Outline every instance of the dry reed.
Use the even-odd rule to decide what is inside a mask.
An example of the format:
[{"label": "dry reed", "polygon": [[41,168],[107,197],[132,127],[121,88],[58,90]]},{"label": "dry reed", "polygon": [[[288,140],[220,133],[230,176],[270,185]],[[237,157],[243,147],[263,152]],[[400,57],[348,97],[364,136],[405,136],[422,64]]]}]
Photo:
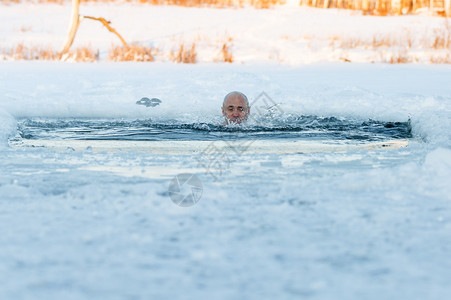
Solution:
[{"label": "dry reed", "polygon": [[170,57],[171,61],[178,63],[196,63],[197,59],[196,44],[192,43],[191,47],[187,48],[183,42],[175,49],[171,50]]},{"label": "dry reed", "polygon": [[62,57],[63,60],[67,60],[79,62],[93,62],[98,60],[99,58],[99,52],[87,47],[81,47],[67,53],[67,58]]},{"label": "dry reed", "polygon": [[15,47],[10,49],[3,49],[2,54],[3,58],[7,60],[44,60],[48,61],[61,60],[67,61],[86,62],[92,62],[98,60],[99,56],[99,53],[87,47],[81,47],[74,50],[62,56],[59,52],[54,50],[50,47],[45,48],[32,46],[32,47],[27,46],[20,44]]},{"label": "dry reed", "polygon": [[409,63],[413,62],[412,58],[408,55],[407,51],[405,52],[399,52],[390,57],[389,63],[392,64],[396,64]]},{"label": "dry reed", "polygon": [[424,49],[436,49],[434,50],[446,49],[451,50],[451,26],[445,21],[445,26],[433,29],[432,31],[425,35],[419,35],[415,37],[408,29],[395,36],[393,35],[383,35],[379,34],[375,35],[371,38],[364,39],[357,37],[352,37],[338,36],[336,35],[329,37],[329,47],[347,49],[355,48],[370,49],[399,47],[407,49],[417,48]]},{"label": "dry reed", "polygon": [[431,56],[430,61],[430,63],[435,64],[451,64],[451,54],[449,53],[447,53],[446,56],[442,57],[438,56]]},{"label": "dry reed", "polygon": [[112,47],[109,53],[109,60],[114,62],[123,61],[149,62],[150,62],[155,60],[154,55],[159,51],[156,49],[151,47],[147,47],[136,45],[138,44],[134,44],[128,47]]},{"label": "dry reed", "polygon": [[[451,5],[449,1],[441,0],[299,0],[299,4],[309,6],[321,8],[348,9],[361,11],[366,15],[380,15],[378,16],[409,14],[415,14],[427,11],[432,15],[441,16],[451,16]],[[174,5],[188,7],[208,7],[223,8],[230,7],[239,8],[247,6],[264,9],[271,8],[277,5],[285,4],[287,0],[81,0],[81,2],[105,2],[109,3],[114,2],[122,2],[139,3],[153,5]],[[41,3],[54,3],[61,4],[65,2],[69,2],[72,0],[0,0],[0,3],[6,4],[10,4],[22,2]]]},{"label": "dry reed", "polygon": [[[188,7],[213,7],[218,8],[233,7],[237,8],[247,6],[252,6],[256,8],[266,9],[276,6],[274,5],[284,4],[286,0],[81,0],[81,2],[101,2],[105,3],[118,2],[125,2],[146,4],[153,5],[174,5]],[[0,3],[8,4],[13,3],[25,2],[38,3],[54,3],[61,4],[65,2],[69,2],[72,0],[0,0]]]},{"label": "dry reed", "polygon": [[431,14],[438,16],[451,16],[451,4],[443,0],[366,0],[300,0],[300,4],[303,5],[321,8],[332,8],[356,10],[361,11],[366,15],[376,15],[383,16],[390,15],[413,14],[424,12],[426,9]]},{"label": "dry reed", "polygon": [[[407,29],[399,34],[393,35],[388,34],[384,35],[379,34],[375,35],[371,38],[349,37],[333,35],[329,39],[329,48],[346,50],[355,48],[373,51],[377,51],[381,53],[389,54],[388,57],[381,57],[380,61],[393,64],[417,62],[446,63],[450,63],[451,51],[451,27],[446,18],[443,26],[432,30],[422,35],[414,35]],[[339,58],[342,60],[349,61],[349,58]],[[425,54],[429,51],[435,54]]]},{"label": "dry reed", "polygon": [[221,62],[233,63],[234,60],[233,55],[231,50],[232,44],[232,38],[228,38],[223,44],[221,48],[218,58],[214,61]]}]

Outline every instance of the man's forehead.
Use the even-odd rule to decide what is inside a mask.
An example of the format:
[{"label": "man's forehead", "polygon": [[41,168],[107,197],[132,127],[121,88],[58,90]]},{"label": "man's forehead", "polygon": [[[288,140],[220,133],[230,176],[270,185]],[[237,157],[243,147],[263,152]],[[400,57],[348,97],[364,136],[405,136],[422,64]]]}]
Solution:
[{"label": "man's forehead", "polygon": [[246,103],[245,99],[240,95],[233,95],[229,96],[225,103],[225,106],[247,106]]}]

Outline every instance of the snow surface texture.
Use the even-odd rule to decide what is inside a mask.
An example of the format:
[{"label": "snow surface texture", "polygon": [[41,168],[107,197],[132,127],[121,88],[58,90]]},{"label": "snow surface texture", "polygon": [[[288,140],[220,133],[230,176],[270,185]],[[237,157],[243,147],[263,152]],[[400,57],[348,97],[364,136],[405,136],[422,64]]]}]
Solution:
[{"label": "snow surface texture", "polygon": [[[156,6],[125,3],[119,4],[85,3],[80,4],[80,15],[106,18],[129,44],[136,43],[142,46],[158,48],[160,52],[154,56],[157,61],[168,61],[172,50],[177,50],[182,43],[188,48],[195,42],[198,62],[212,62],[221,58],[221,50],[226,41],[236,63],[255,62],[269,62],[291,64],[300,64],[330,61],[334,62],[348,60],[355,62],[389,62],[398,58],[429,63],[432,58],[446,58],[450,61],[449,50],[433,45],[443,40],[445,45],[451,34],[451,24],[444,18],[425,16],[406,16],[386,17],[364,16],[359,12],[347,10],[326,10],[297,6],[293,6],[291,1],[290,5],[277,6],[273,9],[261,10],[250,7],[239,9],[189,8],[169,6]],[[67,2],[63,5],[21,4],[1,5],[0,14],[0,44],[4,49],[13,48],[20,44],[31,47],[38,47],[46,49],[49,45],[53,50],[61,50],[67,34],[71,11],[71,4]],[[100,51],[100,58],[105,60],[112,45],[123,46],[116,35],[110,33],[100,22],[85,19],[81,23],[74,43],[73,48],[86,46]]]},{"label": "snow surface texture", "polygon": [[8,145],[8,138],[14,136],[16,132],[17,124],[15,120],[11,115],[4,111],[4,110],[0,109],[0,147],[4,147]]},{"label": "snow surface texture", "polygon": [[[2,147],[0,153],[0,299],[386,299],[448,299],[451,295],[449,280],[451,276],[451,187],[451,122],[450,66],[388,65],[315,65],[299,67],[278,66],[137,64],[74,64],[31,62],[1,62],[0,67],[0,135]],[[409,147],[390,151],[278,155],[274,154],[244,154],[215,180],[190,156],[150,155],[138,152],[95,153],[89,150],[55,152],[41,148],[5,148],[16,118],[80,118],[176,120],[182,122],[220,122],[221,99],[229,90],[241,90],[253,100],[263,90],[288,113],[404,122],[411,116],[414,137]],[[201,201],[191,208],[179,208],[169,200],[168,187],[173,176],[184,172],[196,174],[202,180],[203,190]],[[162,99],[160,106],[149,108],[135,104],[144,96]]]}]

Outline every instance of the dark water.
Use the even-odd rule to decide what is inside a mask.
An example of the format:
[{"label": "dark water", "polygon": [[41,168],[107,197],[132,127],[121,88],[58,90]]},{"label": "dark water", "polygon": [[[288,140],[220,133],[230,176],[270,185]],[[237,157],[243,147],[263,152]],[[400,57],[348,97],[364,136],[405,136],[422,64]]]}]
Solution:
[{"label": "dark water", "polygon": [[372,120],[355,120],[333,117],[303,116],[292,116],[279,120],[270,120],[254,125],[250,124],[242,126],[224,126],[216,124],[202,123],[182,123],[175,121],[169,121],[157,123],[150,120],[115,120],[85,119],[48,119],[44,120],[28,119],[20,120],[18,126],[20,137],[24,139],[64,139],[87,140],[123,140],[146,141],[173,140],[206,140],[229,139],[299,139],[322,140],[322,139],[376,141],[391,139],[411,138],[411,129],[410,122],[383,122]]}]

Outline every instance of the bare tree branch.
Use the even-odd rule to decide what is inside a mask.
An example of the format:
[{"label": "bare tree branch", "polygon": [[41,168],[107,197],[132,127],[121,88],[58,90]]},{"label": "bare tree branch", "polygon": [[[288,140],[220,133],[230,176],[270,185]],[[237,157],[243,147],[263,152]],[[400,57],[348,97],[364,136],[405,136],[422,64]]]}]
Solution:
[{"label": "bare tree branch", "polygon": [[118,37],[126,48],[128,47],[127,43],[126,42],[120,34],[113,28],[109,25],[112,22],[105,20],[105,19],[101,17],[99,18],[88,16],[82,16],[82,18],[90,19],[99,21],[111,32],[117,35]]},{"label": "bare tree branch", "polygon": [[117,35],[126,49],[129,47],[121,35],[113,28],[110,25],[111,22],[101,17],[99,18],[88,16],[79,16],[79,10],[80,0],[72,0],[72,13],[70,25],[68,34],[66,42],[64,45],[63,49],[60,54],[61,56],[69,52],[69,50],[74,40],[79,26],[81,21],[85,18],[99,21],[111,32]]}]

